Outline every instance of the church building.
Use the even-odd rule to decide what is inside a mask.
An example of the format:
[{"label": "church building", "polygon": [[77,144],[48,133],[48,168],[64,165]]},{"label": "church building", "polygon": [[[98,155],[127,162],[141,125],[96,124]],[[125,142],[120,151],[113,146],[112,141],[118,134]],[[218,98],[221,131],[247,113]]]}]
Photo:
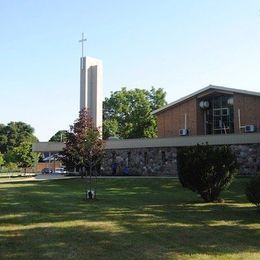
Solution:
[{"label": "church building", "polygon": [[233,134],[252,133],[260,131],[260,93],[217,86],[210,85],[207,87],[199,90],[191,94],[169,104],[153,112],[157,119],[158,133],[158,137],[194,136],[203,135]]}]

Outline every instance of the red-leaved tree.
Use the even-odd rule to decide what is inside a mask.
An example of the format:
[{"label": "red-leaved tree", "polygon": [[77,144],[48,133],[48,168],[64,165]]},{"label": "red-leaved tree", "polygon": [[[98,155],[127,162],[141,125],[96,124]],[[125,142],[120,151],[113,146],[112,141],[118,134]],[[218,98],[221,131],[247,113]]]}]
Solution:
[{"label": "red-leaved tree", "polygon": [[83,175],[87,174],[89,182],[88,181],[89,186],[87,190],[86,197],[91,198],[96,197],[96,191],[92,186],[92,176],[97,176],[97,170],[100,166],[103,157],[104,151],[104,142],[101,137],[100,129],[94,126],[92,118],[88,110],[82,109],[79,113],[79,118],[75,120],[74,124],[70,126],[70,130],[67,134],[67,139],[65,143],[65,147],[62,153],[62,160],[65,165],[69,168],[76,167],[82,171]]}]

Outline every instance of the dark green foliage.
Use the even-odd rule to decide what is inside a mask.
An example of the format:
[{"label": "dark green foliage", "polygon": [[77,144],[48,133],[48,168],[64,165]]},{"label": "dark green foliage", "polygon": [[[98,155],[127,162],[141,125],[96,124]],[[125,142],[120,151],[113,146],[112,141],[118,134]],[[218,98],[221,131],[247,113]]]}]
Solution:
[{"label": "dark green foliage", "polygon": [[4,163],[4,158],[2,154],[1,153],[0,151],[0,169],[1,167]]},{"label": "dark green foliage", "polygon": [[256,205],[260,211],[260,176],[255,176],[257,177],[253,177],[247,185],[245,191],[245,193],[247,197],[248,201]]},{"label": "dark green foliage", "polygon": [[38,159],[38,153],[32,152],[32,143],[28,142],[25,142],[20,145],[20,146],[15,148],[14,151],[15,161],[18,166],[19,167],[24,168],[25,173],[26,172],[26,168],[29,167],[30,167],[36,163],[37,163]]},{"label": "dark green foliage", "polygon": [[37,141],[37,138],[33,135],[34,129],[29,125],[23,122],[11,122],[6,125],[0,124],[0,151],[4,154],[16,147],[19,147],[22,143],[26,142],[30,142],[32,143]]},{"label": "dark green foliage", "polygon": [[199,145],[199,144],[195,146],[179,148],[177,153],[178,169],[179,179],[184,188],[188,188],[197,193],[202,197],[204,201],[209,202],[216,201],[220,199],[219,197],[222,190],[223,190],[229,186],[238,168],[236,157],[228,145],[220,146]]},{"label": "dark green foliage", "polygon": [[67,130],[61,130],[57,132],[56,133],[56,134],[51,137],[49,141],[50,142],[65,142],[67,139]]},{"label": "dark green foliage", "polygon": [[126,88],[122,88],[120,91],[112,92],[110,97],[105,99],[103,106],[104,109],[103,114],[103,138],[106,139],[110,136],[117,136],[124,139],[133,138],[151,138],[156,137],[156,121],[155,116],[152,115],[152,111],[153,111],[167,104],[165,98],[166,94],[161,88],[157,89],[156,90],[153,86],[150,91],[143,89],[139,89],[127,90]]},{"label": "dark green foliage", "polygon": [[32,144],[38,141],[34,134],[34,129],[29,125],[23,122],[11,122],[6,125],[0,123],[0,153],[2,153],[5,167],[10,167],[7,165],[14,165],[25,168],[33,165],[38,157],[37,153],[32,152]]}]

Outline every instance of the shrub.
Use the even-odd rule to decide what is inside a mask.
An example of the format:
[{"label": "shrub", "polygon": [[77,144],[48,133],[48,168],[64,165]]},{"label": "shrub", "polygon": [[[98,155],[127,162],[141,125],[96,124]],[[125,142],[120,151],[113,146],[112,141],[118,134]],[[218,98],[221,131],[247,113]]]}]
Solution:
[{"label": "shrub", "polygon": [[183,186],[192,190],[200,195],[204,201],[209,202],[216,201],[220,201],[220,195],[221,191],[228,187],[237,171],[238,167],[236,158],[230,147],[226,145],[220,146],[198,145],[195,146],[179,148],[177,152],[177,161],[179,180]]},{"label": "shrub", "polygon": [[2,172],[20,172],[20,170],[17,165],[18,164],[11,162],[7,162],[9,163],[6,163],[2,170]]},{"label": "shrub", "polygon": [[247,197],[248,201],[256,205],[259,210],[260,210],[260,176],[255,176],[257,177],[253,177],[247,185],[245,191],[245,193]]}]

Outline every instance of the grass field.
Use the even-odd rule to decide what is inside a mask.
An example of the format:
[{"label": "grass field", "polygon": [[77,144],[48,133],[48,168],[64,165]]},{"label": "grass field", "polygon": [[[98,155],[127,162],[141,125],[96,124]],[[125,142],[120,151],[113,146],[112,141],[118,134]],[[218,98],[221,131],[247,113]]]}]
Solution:
[{"label": "grass field", "polygon": [[29,182],[0,184],[0,259],[117,259],[216,259],[260,259],[260,214],[251,204],[247,203],[244,193],[244,186],[248,179],[239,179],[234,182],[229,191],[222,193],[226,203],[212,204],[204,204],[196,194],[182,188],[176,179],[103,179],[98,181],[98,197],[96,201],[84,201],[84,185],[82,179],[71,179],[40,182]]}]

